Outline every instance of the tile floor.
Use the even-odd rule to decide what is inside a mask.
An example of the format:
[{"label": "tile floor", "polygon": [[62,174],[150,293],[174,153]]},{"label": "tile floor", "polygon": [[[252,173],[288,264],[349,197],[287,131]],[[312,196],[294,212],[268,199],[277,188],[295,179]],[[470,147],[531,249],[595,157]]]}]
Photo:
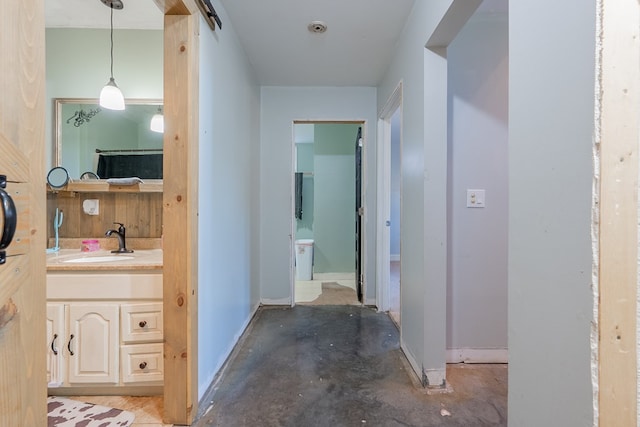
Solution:
[{"label": "tile floor", "polygon": [[296,280],[295,285],[295,300],[296,304],[301,303],[308,303],[317,299],[322,293],[322,282],[334,282],[340,285],[356,290],[354,273],[326,273],[320,274],[318,273],[313,276],[313,280],[309,281],[302,281]]},{"label": "tile floor", "polygon": [[69,398],[85,402],[102,405],[133,412],[135,416],[135,420],[131,427],[172,427],[172,424],[162,424],[163,402],[163,396],[157,396],[142,397],[134,396],[70,396]]}]

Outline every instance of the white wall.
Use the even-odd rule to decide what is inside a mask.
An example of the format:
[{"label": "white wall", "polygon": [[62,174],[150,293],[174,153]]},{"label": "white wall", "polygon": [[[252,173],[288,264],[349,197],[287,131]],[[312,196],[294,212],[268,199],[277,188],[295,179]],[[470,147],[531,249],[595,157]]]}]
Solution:
[{"label": "white wall", "polygon": [[[109,30],[85,29],[68,29],[52,28],[46,30],[46,122],[45,133],[47,152],[47,164],[49,168],[52,164],[53,152],[53,105],[52,98],[90,98],[97,99],[103,86],[108,82],[110,70],[109,53]],[[163,99],[163,32],[158,30],[114,30],[114,76],[126,99]]]},{"label": "white wall", "polygon": [[222,5],[214,1],[216,10],[225,24],[224,30],[213,33],[202,19],[200,23],[200,100],[199,191],[198,356],[198,390],[201,397],[228,356],[250,319],[259,302],[259,289],[257,275],[259,265],[258,248],[259,244],[258,223],[260,208],[258,203],[260,96],[259,88],[251,67]]},{"label": "white wall", "polygon": [[508,424],[515,426],[593,426],[593,406],[591,376],[590,328],[593,315],[592,289],[591,210],[592,201],[594,108],[596,33],[596,1],[572,0],[563,1],[543,0],[509,3],[509,159],[509,351]]},{"label": "white wall", "polygon": [[[363,171],[370,185],[364,191],[363,196],[366,201],[366,217],[364,226],[367,234],[367,258],[375,261],[375,238],[376,194],[375,188],[376,105],[376,87],[261,87],[260,204],[261,208],[260,221],[260,274],[262,303],[271,304],[291,304],[292,298],[291,292],[293,255],[291,238],[293,216],[292,203],[293,169],[293,120],[365,120],[365,167]],[[375,262],[365,263],[366,285],[365,299],[367,303],[375,303]]]},{"label": "white wall", "polygon": [[[476,13],[447,48],[449,91],[449,236],[447,315],[447,345],[449,362],[469,361],[506,362],[507,334],[507,260],[508,194],[508,19],[506,13],[501,16]],[[484,189],[486,193],[486,208],[466,208],[466,189]]]}]

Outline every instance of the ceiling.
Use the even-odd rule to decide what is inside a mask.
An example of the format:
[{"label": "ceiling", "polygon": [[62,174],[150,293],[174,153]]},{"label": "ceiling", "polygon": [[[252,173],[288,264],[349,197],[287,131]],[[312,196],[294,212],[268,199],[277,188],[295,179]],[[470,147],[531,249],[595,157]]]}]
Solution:
[{"label": "ceiling", "polygon": [[[221,0],[225,7],[262,85],[377,86],[390,60],[396,43],[415,0],[273,0],[267,1],[245,0]],[[325,34],[316,34],[308,31],[307,26],[313,20],[325,21],[328,28]]]},{"label": "ceiling", "polygon": [[[44,0],[45,6],[45,27],[78,28],[109,28],[110,22],[110,9],[99,0]],[[152,0],[123,0],[124,6],[123,10],[114,10],[114,28],[129,29],[163,29],[163,14]]]},{"label": "ceiling", "polygon": [[[214,0],[213,4],[222,3],[253,67],[261,85],[304,86],[377,86],[391,59],[395,45],[415,0]],[[109,9],[98,0],[45,0],[46,27],[109,28]],[[114,11],[114,28],[162,29],[163,21],[162,14],[152,0],[123,0],[123,11]],[[506,12],[508,0],[484,0],[478,13],[494,14]],[[322,34],[308,32],[307,25],[314,20],[324,21],[328,30]],[[227,29],[223,20],[222,34]]]}]

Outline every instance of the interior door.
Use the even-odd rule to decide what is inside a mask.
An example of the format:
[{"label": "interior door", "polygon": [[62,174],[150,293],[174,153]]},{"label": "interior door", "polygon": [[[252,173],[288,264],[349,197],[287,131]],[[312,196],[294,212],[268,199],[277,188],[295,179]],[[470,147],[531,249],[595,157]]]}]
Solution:
[{"label": "interior door", "polygon": [[362,163],[362,147],[363,143],[362,136],[362,127],[359,126],[355,144],[355,174],[356,178],[355,183],[356,200],[355,205],[355,231],[355,258],[356,267],[355,271],[357,296],[359,301],[363,303],[363,294],[362,265],[361,243],[362,221],[363,212],[361,196],[361,187],[362,175],[361,171]]},{"label": "interior door", "polygon": [[46,354],[45,281],[45,224],[46,220],[44,126],[45,72],[44,5],[43,0],[1,0],[0,5],[0,71],[0,188],[0,415],[2,426],[46,426],[46,375],[45,358]]}]

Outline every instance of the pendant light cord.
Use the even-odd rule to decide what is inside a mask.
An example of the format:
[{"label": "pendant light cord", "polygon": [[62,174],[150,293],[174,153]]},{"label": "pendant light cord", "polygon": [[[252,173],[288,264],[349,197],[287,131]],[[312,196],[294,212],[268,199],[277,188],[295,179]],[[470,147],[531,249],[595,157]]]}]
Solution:
[{"label": "pendant light cord", "polygon": [[113,79],[113,6],[111,6],[110,9],[110,42],[111,46],[110,51],[110,67],[111,79]]}]

